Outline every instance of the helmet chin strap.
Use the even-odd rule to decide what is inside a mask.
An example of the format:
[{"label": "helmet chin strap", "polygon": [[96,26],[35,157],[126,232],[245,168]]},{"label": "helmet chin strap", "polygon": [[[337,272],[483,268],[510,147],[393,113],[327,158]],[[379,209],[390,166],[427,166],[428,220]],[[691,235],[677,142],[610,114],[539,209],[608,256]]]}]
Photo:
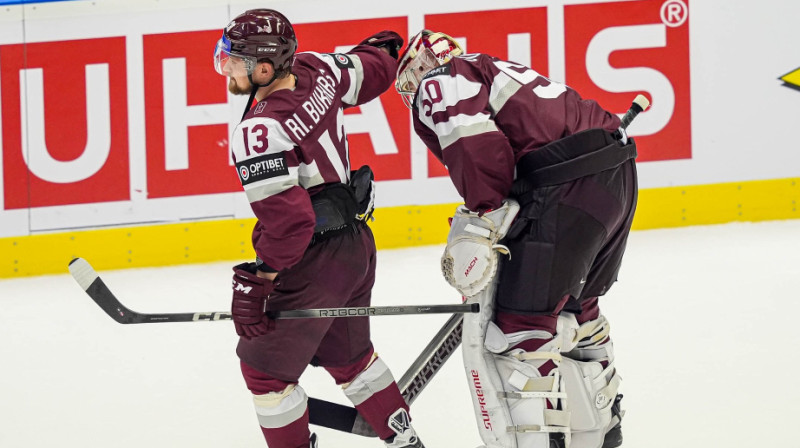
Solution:
[{"label": "helmet chin strap", "polygon": [[265,84],[259,84],[255,83],[252,77],[252,73],[248,73],[248,79],[251,83],[252,87],[250,95],[246,104],[240,121],[244,120],[244,118],[250,109],[257,92],[260,88],[270,86],[276,79],[277,72],[273,72],[272,78]]}]

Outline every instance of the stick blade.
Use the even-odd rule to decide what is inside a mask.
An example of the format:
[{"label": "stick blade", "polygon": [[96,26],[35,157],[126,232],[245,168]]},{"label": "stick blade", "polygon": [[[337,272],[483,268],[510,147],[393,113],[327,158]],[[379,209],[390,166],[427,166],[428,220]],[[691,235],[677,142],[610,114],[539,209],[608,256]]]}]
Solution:
[{"label": "stick blade", "polygon": [[74,279],[87,294],[106,314],[117,322],[122,324],[139,323],[139,318],[138,314],[130,310],[120,303],[119,301],[105,284],[91,265],[85,260],[81,258],[76,258],[69,262],[69,270]]},{"label": "stick blade", "polygon": [[85,259],[79,258],[75,258],[69,262],[69,270],[72,276],[85,292],[87,291],[92,284],[99,276],[89,263]]}]

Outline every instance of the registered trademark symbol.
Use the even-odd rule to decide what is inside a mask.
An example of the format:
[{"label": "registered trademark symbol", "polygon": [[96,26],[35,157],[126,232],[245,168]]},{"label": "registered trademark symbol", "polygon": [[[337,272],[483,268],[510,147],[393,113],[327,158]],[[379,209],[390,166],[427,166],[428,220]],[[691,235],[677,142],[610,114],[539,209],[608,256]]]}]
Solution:
[{"label": "registered trademark symbol", "polygon": [[660,15],[662,22],[669,27],[679,27],[685,22],[688,17],[688,6],[681,0],[667,0],[661,5]]}]

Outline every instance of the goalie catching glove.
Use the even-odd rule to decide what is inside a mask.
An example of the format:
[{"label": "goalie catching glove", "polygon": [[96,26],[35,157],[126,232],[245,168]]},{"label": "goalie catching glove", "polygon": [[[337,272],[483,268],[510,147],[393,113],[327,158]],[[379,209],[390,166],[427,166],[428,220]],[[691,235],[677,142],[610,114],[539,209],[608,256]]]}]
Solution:
[{"label": "goalie catching glove", "polygon": [[445,279],[465,297],[472,297],[484,290],[491,282],[497,272],[498,260],[498,252],[510,255],[507,247],[497,243],[505,236],[519,209],[519,204],[514,200],[508,198],[500,208],[486,212],[480,215],[471,211],[464,206],[459,206],[452,220],[446,248],[441,260],[442,271]]}]

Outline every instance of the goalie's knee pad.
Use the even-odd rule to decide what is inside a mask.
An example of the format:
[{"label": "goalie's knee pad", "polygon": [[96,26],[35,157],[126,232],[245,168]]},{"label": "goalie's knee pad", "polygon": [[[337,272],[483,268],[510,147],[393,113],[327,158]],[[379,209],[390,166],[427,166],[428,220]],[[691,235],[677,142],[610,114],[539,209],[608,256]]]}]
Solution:
[{"label": "goalie's knee pad", "polygon": [[[604,446],[618,446],[620,443],[604,443],[607,434],[622,439],[618,429],[622,413],[618,406],[621,397],[618,393],[621,380],[614,366],[613,345],[609,337],[610,327],[605,317],[601,316],[580,326],[576,335],[577,342],[573,349],[565,354],[560,368],[562,375],[566,382],[566,387],[572,419],[571,424],[572,448],[600,448]],[[612,430],[616,431],[615,435],[609,434]]]},{"label": "goalie's knee pad", "polygon": [[282,391],[253,396],[255,408],[261,427],[269,429],[276,428],[282,428],[300,419],[306,413],[308,397],[302,388],[298,385],[292,384]]}]

